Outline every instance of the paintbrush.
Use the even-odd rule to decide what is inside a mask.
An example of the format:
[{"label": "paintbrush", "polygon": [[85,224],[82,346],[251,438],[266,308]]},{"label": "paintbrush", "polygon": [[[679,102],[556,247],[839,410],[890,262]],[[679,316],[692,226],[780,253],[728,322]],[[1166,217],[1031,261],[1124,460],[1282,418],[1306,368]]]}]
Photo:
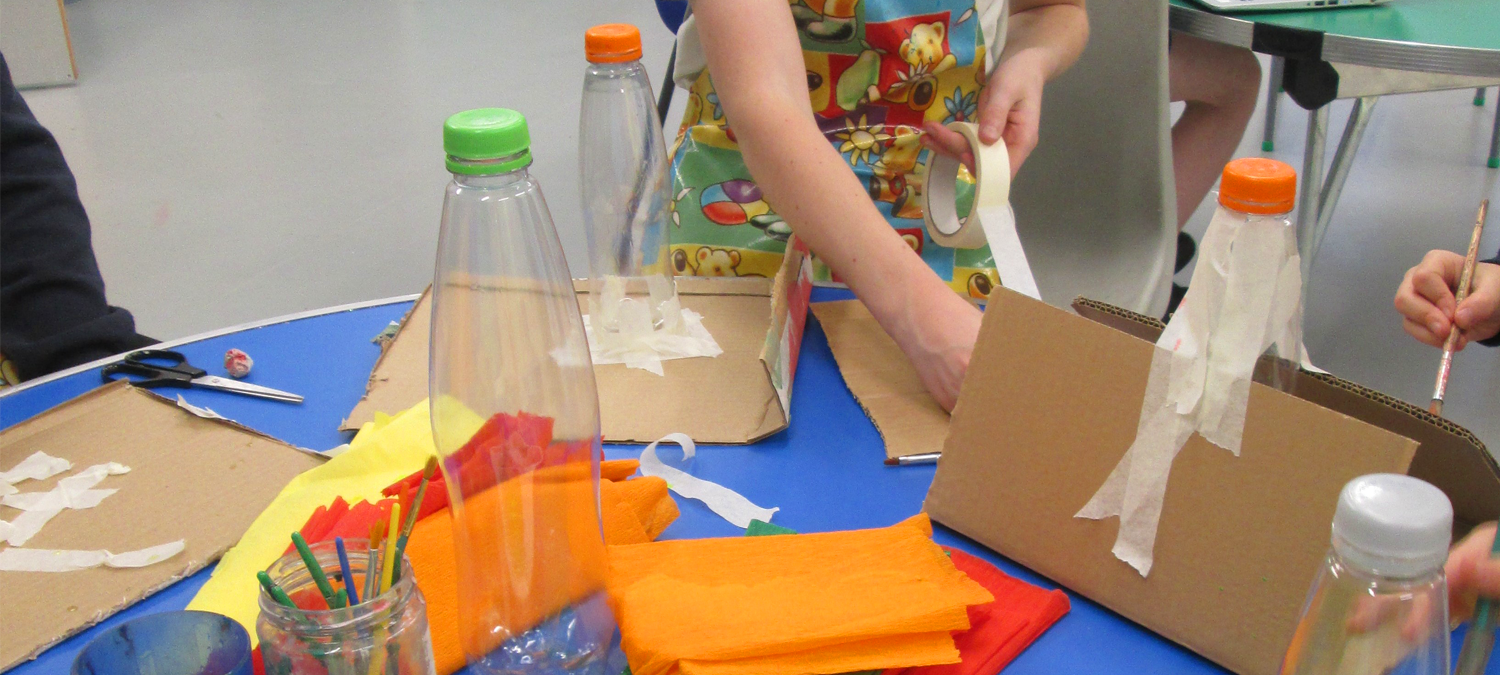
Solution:
[{"label": "paintbrush", "polygon": [[[1477,263],[1478,251],[1486,219],[1489,200],[1485,199],[1481,204],[1455,292],[1455,307],[1462,304],[1469,294],[1475,267]],[[1454,352],[1462,331],[1454,324],[1445,342],[1436,380],[1435,388],[1429,410],[1434,415],[1441,415]]]},{"label": "paintbrush", "polygon": [[[1473,619],[1457,660],[1455,675],[1483,675],[1494,647],[1496,622],[1500,617],[1500,603],[1488,598],[1481,598],[1477,604]],[[1497,533],[1491,552],[1491,560],[1500,557],[1500,533]]]},{"label": "paintbrush", "polygon": [[378,590],[379,568],[380,563],[379,548],[385,528],[383,521],[372,524],[368,541],[367,560],[363,590],[360,597],[366,602],[374,598]]},{"label": "paintbrush", "polygon": [[434,456],[429,458],[424,468],[422,479],[417,490],[415,498],[409,506],[409,511],[398,537],[394,556],[396,563],[396,567],[393,571],[393,582],[399,579],[404,552],[425,496],[425,491],[431,479],[436,473],[438,466],[438,459]]},{"label": "paintbrush", "polygon": [[328,605],[329,609],[340,609],[336,593],[317,559],[300,533],[294,532],[291,536],[293,542],[312,578]]}]

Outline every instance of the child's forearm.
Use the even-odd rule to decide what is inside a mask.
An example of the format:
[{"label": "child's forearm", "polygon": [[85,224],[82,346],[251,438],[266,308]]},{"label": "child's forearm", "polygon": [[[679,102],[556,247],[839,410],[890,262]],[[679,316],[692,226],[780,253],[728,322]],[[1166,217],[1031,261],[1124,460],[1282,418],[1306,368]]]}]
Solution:
[{"label": "child's forearm", "polygon": [[1088,40],[1089,28],[1083,0],[1012,0],[1010,21],[1002,61],[1024,54],[1022,58],[1035,59],[1046,80],[1050,80],[1073,64],[1081,54]]}]

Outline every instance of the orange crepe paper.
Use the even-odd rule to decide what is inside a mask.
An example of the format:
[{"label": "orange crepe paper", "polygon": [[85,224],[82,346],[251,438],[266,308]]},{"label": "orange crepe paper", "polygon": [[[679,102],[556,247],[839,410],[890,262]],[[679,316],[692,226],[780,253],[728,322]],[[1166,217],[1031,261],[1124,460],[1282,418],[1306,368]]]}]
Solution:
[{"label": "orange crepe paper", "polygon": [[[426,598],[437,672],[441,675],[448,675],[467,665],[460,632],[459,586],[455,557],[453,521],[446,508],[420,520],[413,529],[406,551],[419,586]],[[606,480],[600,483],[601,506],[607,543],[642,543],[657,535],[677,516],[677,506],[669,495],[665,481],[655,477],[631,479],[620,483]],[[625,464],[635,464],[634,459],[620,462],[603,462],[601,468],[613,466],[612,476],[631,475],[635,470],[624,471]],[[480,501],[495,499],[498,487],[475,497]],[[636,520],[635,514],[642,512],[653,514],[650,524]],[[638,500],[653,500],[657,503],[642,503]],[[581,598],[588,593],[579,591]]]},{"label": "orange crepe paper", "polygon": [[[611,603],[621,627],[623,645],[634,675],[664,675],[677,672],[756,672],[760,675],[826,673],[958,662],[959,655],[949,633],[969,628],[967,606],[992,602],[993,595],[958,570],[931,538],[931,525],[924,513],[889,528],[831,533],[674,541],[610,547],[608,585]],[[919,634],[939,634],[943,640],[913,638]]]}]

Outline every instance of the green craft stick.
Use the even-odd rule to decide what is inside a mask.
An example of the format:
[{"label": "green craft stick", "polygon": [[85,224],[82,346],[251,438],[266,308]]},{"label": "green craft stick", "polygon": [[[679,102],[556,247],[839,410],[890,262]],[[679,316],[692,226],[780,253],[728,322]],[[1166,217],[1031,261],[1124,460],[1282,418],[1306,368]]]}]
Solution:
[{"label": "green craft stick", "polygon": [[300,533],[294,532],[291,536],[293,542],[306,566],[324,598],[332,608],[335,598],[335,592],[329,580],[304,539]]},{"label": "green craft stick", "polygon": [[292,608],[296,608],[296,606],[285,592],[270,579],[268,572],[261,571],[256,574],[259,582],[269,595],[278,603],[284,606]]}]

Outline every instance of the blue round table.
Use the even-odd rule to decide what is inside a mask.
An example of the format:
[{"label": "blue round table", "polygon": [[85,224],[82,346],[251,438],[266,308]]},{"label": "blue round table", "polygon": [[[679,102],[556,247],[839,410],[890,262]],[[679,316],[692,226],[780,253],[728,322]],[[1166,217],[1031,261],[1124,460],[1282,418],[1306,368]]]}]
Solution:
[{"label": "blue round table", "polygon": [[[709,446],[700,448],[692,470],[698,475],[737,490],[759,505],[780,507],[774,522],[805,533],[889,526],[920,511],[935,470],[932,466],[885,467],[882,440],[842,381],[822,330],[810,317],[795,378],[790,429],[749,446]],[[256,358],[250,381],[305,395],[306,403],[297,407],[201,389],[186,390],[184,398],[246,425],[301,447],[327,449],[348,441],[350,435],[336,431],[339,423],[359,399],[380,350],[370,340],[410,308],[409,298],[343,309],[189,341],[178,347],[193,363],[213,364],[231,347],[241,348]],[[1017,658],[1006,670],[1007,674],[1174,673],[1227,672],[1199,656],[1070,591],[1073,610]],[[104,628],[146,614],[184,608],[211,573],[206,568],[47,651],[36,660],[9,671],[17,675],[66,673],[79,650]],[[5,428],[100,385],[98,368],[90,368],[13,392],[0,399],[0,428]],[[699,502],[678,498],[682,516],[665,531],[664,538],[742,536],[744,532],[715,515]],[[1050,588],[1056,585],[956,534],[938,527],[936,540],[983,556],[1011,575]],[[605,446],[608,458],[630,458],[639,455],[640,446]],[[848,292],[817,288],[813,301],[850,298]],[[1455,654],[1462,636],[1455,633]],[[1500,675],[1500,663],[1488,671]]]}]

